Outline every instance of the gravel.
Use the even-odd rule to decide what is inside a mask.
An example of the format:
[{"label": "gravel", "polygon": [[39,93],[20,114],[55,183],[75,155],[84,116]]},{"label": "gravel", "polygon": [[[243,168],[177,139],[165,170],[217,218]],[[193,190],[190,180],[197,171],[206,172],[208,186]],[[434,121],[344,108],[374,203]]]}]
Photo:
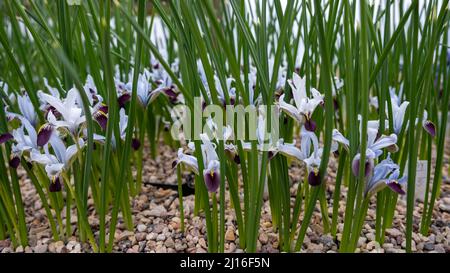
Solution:
[{"label": "gravel", "polygon": [[[176,151],[161,143],[158,159],[144,159],[144,181],[141,194],[132,202],[133,222],[133,230],[127,230],[120,214],[114,243],[113,252],[134,253],[144,252],[149,253],[171,253],[176,252],[199,253],[207,252],[206,225],[203,217],[193,215],[194,207],[194,195],[183,197],[185,233],[181,232],[181,219],[177,194],[175,190],[158,188],[145,182],[176,184],[176,176],[171,166]],[[0,253],[12,252],[39,253],[49,252],[60,253],[93,252],[88,243],[80,242],[78,235],[54,241],[45,212],[29,179],[24,178],[20,181],[26,213],[26,217],[29,233],[29,245],[13,248],[9,239],[0,241]],[[418,231],[423,204],[418,202],[414,212],[413,250],[417,252],[450,253],[450,182],[448,174],[450,151],[446,154],[441,195],[436,204],[429,236],[423,236]],[[404,235],[405,230],[406,208],[404,202],[400,201],[397,206],[393,226],[386,230],[385,242],[381,245],[375,241],[375,202],[371,202],[363,230],[358,242],[357,252],[368,253],[404,253],[406,245]],[[323,232],[320,210],[315,210],[301,252],[316,253],[338,253],[338,246],[343,228],[342,219],[346,204],[340,201],[337,239]],[[262,207],[257,251],[270,253],[279,252],[278,233],[274,231],[271,219],[269,202],[265,201]],[[225,247],[226,252],[242,253],[239,243],[239,235],[233,210],[229,202],[229,197],[227,192]],[[303,176],[303,170],[294,164],[290,171],[290,176],[294,184],[291,190],[294,197],[299,178]],[[89,220],[94,233],[97,237],[99,223],[93,207],[93,200],[89,199]],[[76,211],[72,209],[72,231],[76,232]],[[334,192],[334,182],[327,183],[327,192]],[[332,195],[327,194],[328,204],[331,209]],[[343,188],[341,193],[343,201],[347,190]],[[61,216],[65,225],[65,207]],[[188,173],[183,173],[185,179],[192,176]]]}]

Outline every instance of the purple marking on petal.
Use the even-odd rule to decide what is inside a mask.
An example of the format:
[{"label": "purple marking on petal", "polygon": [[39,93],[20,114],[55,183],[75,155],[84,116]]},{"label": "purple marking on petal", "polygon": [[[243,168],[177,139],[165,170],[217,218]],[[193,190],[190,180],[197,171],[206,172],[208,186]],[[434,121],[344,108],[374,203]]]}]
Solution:
[{"label": "purple marking on petal", "polygon": [[208,192],[210,192],[212,193],[216,192],[220,185],[220,177],[218,172],[213,172],[211,173],[209,172],[204,175],[204,177],[205,183],[208,190]]},{"label": "purple marking on petal", "polygon": [[316,128],[317,127],[316,122],[315,122],[311,119],[307,119],[306,123],[305,124],[305,129],[311,132],[315,132]]},{"label": "purple marking on petal", "polygon": [[234,106],[235,104],[236,106],[236,98],[234,97],[230,97],[230,104]]},{"label": "purple marking on petal", "polygon": [[62,115],[61,114],[57,109],[56,111],[56,108],[50,105],[49,104],[46,108],[45,117],[47,120],[48,114],[49,112],[53,112],[52,113],[55,117],[56,119],[61,118]]},{"label": "purple marking on petal", "polygon": [[337,151],[333,152],[334,157],[337,158],[338,158],[340,154],[339,150],[335,150]]},{"label": "purple marking on petal", "polygon": [[275,157],[277,153],[276,153],[272,151],[268,151],[268,159],[269,161]]},{"label": "purple marking on petal", "polygon": [[101,111],[99,111],[94,114],[94,117],[97,122],[103,130],[106,130],[108,119],[106,115],[106,114]]},{"label": "purple marking on petal", "polygon": [[340,107],[339,108],[339,104],[338,100],[334,98],[333,100],[334,110],[337,111],[338,111]]},{"label": "purple marking on petal", "polygon": [[106,104],[102,104],[99,108],[98,110],[104,112],[102,113],[108,114],[109,109],[107,105]]},{"label": "purple marking on petal", "polygon": [[173,99],[175,98],[176,99],[178,95],[174,90],[173,88],[165,88],[163,91],[165,94],[166,95],[170,98]]},{"label": "purple marking on petal", "polygon": [[202,111],[204,111],[207,105],[205,101],[202,101]]},{"label": "purple marking on petal", "polygon": [[52,181],[51,182],[49,186],[49,191],[52,192],[60,192],[62,188],[59,177],[57,177]]},{"label": "purple marking on petal", "polygon": [[316,187],[314,186],[319,186],[321,183],[321,178],[319,173],[317,172],[311,171],[308,176],[308,182],[311,186]]},{"label": "purple marking on petal", "polygon": [[178,164],[178,160],[174,160],[172,163],[172,168],[175,168]]},{"label": "purple marking on petal", "polygon": [[14,157],[13,156],[9,162],[9,166],[14,169],[17,169],[21,161],[19,157],[15,156]]},{"label": "purple marking on petal", "polygon": [[395,192],[401,195],[402,195],[406,194],[404,190],[402,188],[400,184],[396,181],[391,181],[386,183],[389,188]]},{"label": "purple marking on petal", "polygon": [[365,176],[366,178],[371,174],[374,167],[374,165],[373,160],[368,159],[370,160],[366,161],[365,168]]},{"label": "purple marking on petal", "polygon": [[13,135],[7,132],[8,133],[1,134],[0,137],[0,144],[2,144],[12,139],[13,139]]},{"label": "purple marking on petal", "polygon": [[[367,177],[372,173],[374,165],[373,160],[367,160],[365,164],[365,167],[364,171],[365,177]],[[352,171],[354,176],[359,177],[359,176],[360,158],[355,158],[352,163]]]},{"label": "purple marking on petal", "polygon": [[97,95],[93,94],[92,97],[94,105],[95,104],[99,102],[99,100]]},{"label": "purple marking on petal", "polygon": [[165,124],[164,126],[164,130],[165,132],[169,132],[170,128],[170,124]]},{"label": "purple marking on petal", "polygon": [[118,103],[120,108],[123,108],[128,101],[130,101],[131,97],[132,96],[128,93],[125,93],[121,95],[117,100]]},{"label": "purple marking on petal", "polygon": [[141,141],[140,143],[139,139],[133,138],[132,141],[131,145],[132,147],[136,152],[137,149],[138,151],[141,145]]},{"label": "purple marking on petal", "polygon": [[54,129],[52,125],[48,124],[43,124],[45,125],[42,125],[38,132],[37,139],[37,145],[42,147],[47,144],[50,139]]},{"label": "purple marking on petal", "polygon": [[353,174],[355,177],[359,177],[359,172],[360,160],[359,158],[355,158],[354,160],[353,158],[352,165],[352,170]]},{"label": "purple marking on petal", "polygon": [[424,129],[433,137],[437,136],[436,135],[436,129],[434,123],[430,121],[426,121],[424,125]]},{"label": "purple marking on petal", "polygon": [[240,164],[241,162],[239,155],[236,154],[234,157],[234,161],[236,164]]}]

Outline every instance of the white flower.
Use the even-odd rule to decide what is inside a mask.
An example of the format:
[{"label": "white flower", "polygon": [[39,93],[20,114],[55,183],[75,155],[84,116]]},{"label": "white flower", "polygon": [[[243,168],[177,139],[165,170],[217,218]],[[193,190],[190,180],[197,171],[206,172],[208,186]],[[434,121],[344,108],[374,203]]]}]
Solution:
[{"label": "white flower", "polygon": [[305,128],[311,131],[315,131],[316,127],[315,122],[311,120],[313,114],[318,105],[322,104],[324,96],[317,91],[316,89],[312,88],[311,89],[312,98],[307,97],[306,88],[306,80],[301,78],[298,74],[294,73],[293,76],[293,80],[288,80],[288,82],[292,88],[292,92],[295,104],[295,106],[288,103],[284,101],[285,94],[281,95],[278,104],[281,110],[296,120],[301,124],[305,124]]},{"label": "white flower", "polygon": [[81,149],[84,145],[84,141],[81,139],[78,140],[78,146],[74,144],[66,148],[66,147],[62,140],[55,133],[51,138],[49,142],[52,148],[53,148],[54,154],[50,154],[48,148],[44,149],[45,153],[43,154],[34,148],[31,153],[31,161],[37,162],[37,163],[45,165],[45,169],[49,178],[53,178],[58,176],[65,170],[70,167],[72,158],[75,156],[78,151],[78,147]]}]

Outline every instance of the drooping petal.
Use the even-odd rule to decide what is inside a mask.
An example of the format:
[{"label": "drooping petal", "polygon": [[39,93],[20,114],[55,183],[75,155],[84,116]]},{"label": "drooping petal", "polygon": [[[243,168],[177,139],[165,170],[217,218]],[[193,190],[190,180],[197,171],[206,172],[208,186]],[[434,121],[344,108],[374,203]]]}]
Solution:
[{"label": "drooping petal", "polygon": [[[354,176],[359,177],[360,169],[360,154],[357,154],[354,158],[352,162],[352,171],[354,175]],[[366,157],[366,161],[364,169],[364,176],[367,178],[372,172],[374,166],[374,162],[372,158],[368,157]]]},{"label": "drooping petal", "polygon": [[311,171],[308,176],[308,182],[311,186],[315,187],[320,185],[322,181],[321,180],[320,174],[316,169],[315,171]]},{"label": "drooping petal", "polygon": [[189,155],[183,153],[183,149],[181,147],[178,151],[178,159],[173,162],[172,166],[175,167],[179,164],[182,164],[190,170],[194,172],[194,173],[199,175],[197,158],[193,156]]},{"label": "drooping petal", "polygon": [[59,177],[55,177],[50,183],[49,187],[49,191],[52,192],[60,192],[62,188],[61,181],[60,183],[60,179]]},{"label": "drooping petal", "polygon": [[0,144],[2,144],[14,138],[12,134],[8,132],[7,133],[1,134],[0,137]]},{"label": "drooping petal", "polygon": [[305,123],[304,125],[306,130],[307,130],[311,132],[315,132],[316,128],[317,127],[316,122],[309,118],[307,118]]},{"label": "drooping petal", "polygon": [[399,194],[402,195],[406,194],[406,193],[402,188],[400,184],[399,184],[397,180],[388,180],[387,179],[386,184],[390,189]]},{"label": "drooping petal", "polygon": [[138,151],[141,145],[140,141],[138,140],[140,139],[134,138],[132,140],[131,146],[132,144],[132,148],[136,151],[137,149]]},{"label": "drooping petal", "polygon": [[303,154],[294,144],[284,144],[284,142],[281,138],[278,142],[277,148],[280,153],[289,158],[292,158],[301,161],[305,159],[304,155]]},{"label": "drooping petal", "polygon": [[53,133],[54,129],[53,125],[47,123],[43,125],[42,125],[38,131],[36,143],[38,146],[42,147],[48,143]]},{"label": "drooping petal", "polygon": [[208,192],[212,192],[212,193],[216,192],[220,185],[220,177],[218,172],[214,172],[208,173],[206,172],[204,175],[205,184],[208,190]]},{"label": "drooping petal", "polygon": [[103,112],[102,111],[98,111],[94,114],[94,118],[96,121],[100,126],[103,130],[106,130],[108,119],[107,115]]},{"label": "drooping petal", "polygon": [[131,95],[128,93],[123,93],[117,100],[119,107],[121,108],[125,107],[126,103],[131,100]]},{"label": "drooping petal", "polygon": [[13,156],[9,162],[9,166],[14,169],[17,169],[21,161],[21,159],[17,156]]},{"label": "drooping petal", "polygon": [[303,122],[303,117],[300,113],[297,108],[292,105],[287,103],[284,100],[284,95],[285,97],[284,93],[280,98],[278,104],[280,109],[286,114],[292,118],[299,122]]},{"label": "drooping petal", "polygon": [[375,152],[384,148],[388,147],[397,143],[397,135],[393,134],[389,135],[391,136],[382,136],[376,141],[371,145],[369,146],[368,147]]},{"label": "drooping petal", "polygon": [[347,150],[349,146],[350,145],[349,140],[342,135],[337,129],[334,129],[332,135],[332,137],[333,141],[334,141],[343,145]]},{"label": "drooping petal", "polygon": [[436,128],[433,122],[429,120],[424,122],[423,127],[426,131],[429,134],[433,137],[437,136],[436,135]]}]

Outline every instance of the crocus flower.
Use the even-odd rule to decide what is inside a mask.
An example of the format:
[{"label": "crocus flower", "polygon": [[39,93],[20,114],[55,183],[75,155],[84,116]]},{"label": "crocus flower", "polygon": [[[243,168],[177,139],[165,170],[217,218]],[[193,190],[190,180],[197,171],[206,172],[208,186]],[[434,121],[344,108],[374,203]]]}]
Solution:
[{"label": "crocus flower", "polygon": [[285,94],[281,95],[278,104],[281,110],[296,120],[301,124],[304,124],[306,129],[310,131],[315,131],[316,127],[316,123],[311,119],[314,112],[318,105],[323,104],[323,96],[316,89],[312,88],[311,89],[312,98],[307,97],[306,88],[306,83],[305,79],[302,79],[298,74],[294,73],[293,76],[293,80],[288,80],[288,82],[292,88],[292,92],[295,104],[295,106],[288,103],[284,101]]}]

